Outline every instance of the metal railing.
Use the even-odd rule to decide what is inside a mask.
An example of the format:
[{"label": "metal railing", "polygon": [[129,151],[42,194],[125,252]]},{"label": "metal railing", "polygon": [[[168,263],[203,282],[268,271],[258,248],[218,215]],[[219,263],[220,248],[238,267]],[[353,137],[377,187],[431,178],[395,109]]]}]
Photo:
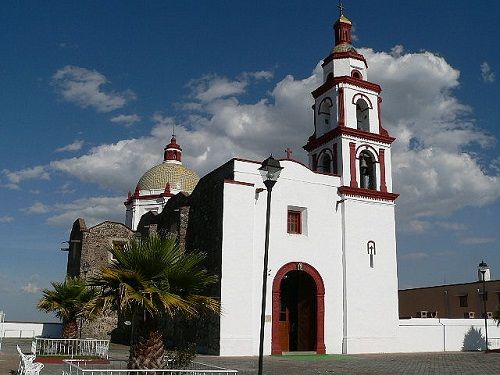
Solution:
[{"label": "metal railing", "polygon": [[187,368],[179,369],[126,369],[126,361],[109,360],[109,363],[105,364],[92,363],[92,361],[78,360],[65,360],[62,375],[147,375],[219,375],[238,374],[238,370],[231,370],[220,367],[197,362],[192,362]]},{"label": "metal railing", "polygon": [[84,356],[104,358],[108,358],[109,340],[93,339],[59,339],[39,338],[37,337],[32,343],[32,353],[38,356],[66,356],[71,358]]}]

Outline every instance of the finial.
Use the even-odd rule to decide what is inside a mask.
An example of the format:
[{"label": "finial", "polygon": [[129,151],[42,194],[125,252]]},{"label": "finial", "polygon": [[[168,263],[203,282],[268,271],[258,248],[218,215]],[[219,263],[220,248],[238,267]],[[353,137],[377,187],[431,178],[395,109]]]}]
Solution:
[{"label": "finial", "polygon": [[342,0],[339,0],[339,6],[338,4],[339,11],[339,15],[341,18],[344,14],[343,12],[345,7],[344,6]]},{"label": "finial", "polygon": [[172,126],[172,137],[176,138],[175,137],[175,124],[173,121]]},{"label": "finial", "polygon": [[285,149],[286,157],[289,161],[291,158],[291,156],[293,152],[288,146],[286,150]]}]

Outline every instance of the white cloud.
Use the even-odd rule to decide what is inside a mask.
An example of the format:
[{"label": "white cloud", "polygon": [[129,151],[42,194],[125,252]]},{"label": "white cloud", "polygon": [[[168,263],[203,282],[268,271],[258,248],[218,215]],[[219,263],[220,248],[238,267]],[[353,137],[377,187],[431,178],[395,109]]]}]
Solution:
[{"label": "white cloud", "polygon": [[112,117],[110,121],[114,123],[116,123],[124,125],[127,127],[132,125],[138,122],[142,119],[139,115],[135,114],[129,115],[124,115],[122,114]]},{"label": "white cloud", "polygon": [[470,108],[464,105],[453,95],[453,91],[459,84],[459,72],[448,64],[444,59],[429,52],[411,53],[396,56],[363,48],[360,52],[364,54],[370,66],[369,75],[370,79],[381,83],[383,90],[383,110],[384,126],[398,139],[393,145],[393,166],[394,190],[402,195],[398,200],[398,213],[404,227],[408,227],[412,220],[421,221],[425,218],[444,216],[466,206],[478,207],[494,201],[500,197],[500,181],[498,176],[486,174],[476,158],[467,152],[467,148],[474,144],[484,148],[492,145],[496,140],[477,127],[470,115]]},{"label": "white cloud", "polygon": [[33,167],[15,171],[11,171],[7,169],[2,170],[2,173],[6,179],[7,183],[1,185],[10,189],[20,189],[19,184],[23,181],[31,179],[38,179],[49,180],[50,176],[45,166],[37,166]]},{"label": "white cloud", "polygon": [[136,97],[134,93],[130,90],[122,92],[104,91],[103,86],[109,82],[104,75],[96,71],[74,66],[67,65],[56,72],[52,78],[52,82],[62,96],[66,101],[74,103],[83,108],[91,107],[95,109],[99,112],[109,112],[122,107],[128,102]]},{"label": "white cloud", "polygon": [[441,228],[446,230],[453,231],[463,231],[467,230],[468,226],[462,223],[450,222],[437,222],[436,224]]},{"label": "white cloud", "polygon": [[495,81],[495,74],[492,70],[489,64],[485,60],[480,66],[481,73],[483,81],[487,83],[491,83]]},{"label": "white cloud", "polygon": [[56,149],[55,152],[71,152],[78,151],[83,147],[84,143],[84,141],[82,140],[76,140],[72,143],[67,145]]},{"label": "white cloud", "polygon": [[[398,203],[399,228],[422,233],[432,227],[432,222],[466,206],[480,207],[500,198],[500,181],[498,175],[488,175],[482,168],[476,156],[466,151],[472,144],[481,148],[490,147],[496,140],[476,126],[469,107],[460,102],[454,95],[454,89],[458,87],[460,73],[448,64],[445,59],[429,52],[405,53],[403,46],[395,46],[390,53],[361,49],[369,64],[369,79],[382,85],[383,91],[383,113],[384,125],[397,140],[392,147],[392,157],[395,192],[401,193]],[[51,162],[50,168],[122,193],[133,189],[140,176],[153,165],[161,162],[164,145],[169,141],[173,124],[176,124],[177,139],[184,149],[183,160],[187,166],[198,171],[201,175],[234,157],[262,160],[272,151],[279,157],[287,146],[293,149],[295,158],[306,162],[306,155],[301,148],[313,130],[310,92],[321,84],[321,68],[319,63],[312,74],[304,79],[285,76],[262,98],[254,102],[244,102],[246,91],[254,81],[243,73],[236,79],[211,75],[190,82],[188,86],[191,90],[190,101],[183,109],[183,117],[173,118],[157,113],[154,117],[155,125],[148,136],[126,139],[110,144],[103,144],[93,148],[85,155]],[[448,230],[461,230],[460,226],[442,224],[440,228]],[[66,225],[75,219],[73,214]]]},{"label": "white cloud", "polygon": [[461,243],[465,245],[482,245],[494,243],[498,240],[497,239],[492,237],[468,237],[460,240],[460,244]]},{"label": "white cloud", "polygon": [[214,74],[202,76],[201,78],[191,80],[187,86],[191,91],[191,97],[195,98],[203,103],[211,102],[217,99],[225,98],[230,96],[234,97],[244,93],[247,87],[250,83],[252,79],[259,80],[263,79],[268,80],[273,77],[273,73],[269,71],[259,71],[255,72],[246,72],[242,73],[240,78],[236,80],[231,80],[225,77],[221,77]]},{"label": "white cloud", "polygon": [[28,294],[36,294],[42,289],[33,281],[29,281],[21,287],[22,291],[23,291]]},{"label": "white cloud", "polygon": [[42,214],[46,213],[50,211],[50,207],[40,202],[37,202],[32,205],[32,206],[25,208],[21,209],[22,211],[27,213],[30,214]]},{"label": "white cloud", "polygon": [[98,197],[82,198],[69,203],[59,203],[52,206],[51,210],[57,213],[47,219],[47,223],[55,226],[70,227],[77,217],[81,217],[85,219],[87,226],[91,226],[103,221],[107,220],[119,222],[124,222],[124,208],[123,204],[125,197],[107,196]]},{"label": "white cloud", "polygon": [[6,215],[2,216],[0,216],[0,223],[9,223],[14,221],[14,217]]},{"label": "white cloud", "polygon": [[203,102],[208,102],[220,98],[237,95],[244,93],[246,87],[249,82],[243,81],[231,81],[225,77],[220,77],[216,75],[206,75],[200,78],[192,80],[188,83],[188,87],[190,88],[192,96]]}]

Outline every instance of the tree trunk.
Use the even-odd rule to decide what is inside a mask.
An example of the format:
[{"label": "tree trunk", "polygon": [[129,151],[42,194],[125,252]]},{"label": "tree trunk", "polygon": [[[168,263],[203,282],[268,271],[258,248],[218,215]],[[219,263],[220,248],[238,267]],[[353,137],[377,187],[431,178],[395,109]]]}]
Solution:
[{"label": "tree trunk", "polygon": [[69,319],[63,321],[63,326],[62,337],[66,339],[74,339],[78,338],[78,324],[76,319]]},{"label": "tree trunk", "polygon": [[162,332],[159,328],[158,320],[156,317],[144,316],[141,314],[136,314],[139,315],[133,322],[132,337],[128,366],[129,369],[159,369],[163,367],[164,363],[164,352],[165,352]]}]

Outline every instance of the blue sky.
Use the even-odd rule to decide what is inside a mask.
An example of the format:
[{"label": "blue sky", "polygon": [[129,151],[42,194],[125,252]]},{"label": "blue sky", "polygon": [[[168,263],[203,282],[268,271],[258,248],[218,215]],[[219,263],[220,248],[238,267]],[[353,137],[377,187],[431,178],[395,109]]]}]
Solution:
[{"label": "blue sky", "polygon": [[[335,2],[303,1],[273,2],[211,1],[156,2],[91,1],[83,2],[5,2],[0,8],[0,191],[1,202],[0,219],[0,309],[6,310],[8,320],[48,320],[53,318],[37,311],[33,306],[51,280],[63,280],[67,254],[61,251],[73,220],[82,215],[90,225],[106,219],[124,221],[123,200],[145,170],[160,160],[174,123],[183,148],[185,164],[203,174],[234,156],[261,160],[272,151],[279,156],[288,145],[294,150],[294,157],[306,160],[301,147],[313,130],[310,92],[318,83],[318,63],[333,46],[332,25],[338,15]],[[466,1],[443,2],[423,1],[346,2],[346,14],[354,23],[355,46],[368,58],[370,80],[382,84],[384,124],[397,139],[393,156],[395,190],[402,194],[397,203],[399,287],[472,281],[481,258],[491,266],[494,279],[499,275],[500,162],[498,143],[500,134],[498,21],[495,16],[496,2],[483,0],[478,6]]]}]

